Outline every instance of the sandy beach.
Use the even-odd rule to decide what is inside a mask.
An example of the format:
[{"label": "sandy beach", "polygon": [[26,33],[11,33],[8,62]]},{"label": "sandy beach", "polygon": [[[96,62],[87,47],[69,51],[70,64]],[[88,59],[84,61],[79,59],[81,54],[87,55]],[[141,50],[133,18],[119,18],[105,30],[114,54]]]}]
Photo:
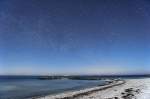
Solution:
[{"label": "sandy beach", "polygon": [[107,85],[103,86],[99,86],[91,88],[80,90],[79,91],[67,92],[55,95],[48,95],[43,97],[35,98],[33,99],[150,99],[150,78],[141,78],[137,79],[129,79],[117,81],[115,81]]}]

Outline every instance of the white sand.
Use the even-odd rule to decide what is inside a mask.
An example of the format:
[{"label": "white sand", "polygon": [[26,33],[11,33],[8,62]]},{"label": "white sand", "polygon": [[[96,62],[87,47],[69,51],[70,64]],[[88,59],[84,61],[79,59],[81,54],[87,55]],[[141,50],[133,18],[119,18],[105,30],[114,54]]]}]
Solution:
[{"label": "white sand", "polygon": [[85,96],[79,99],[84,99],[82,98],[87,99],[105,99],[114,97],[118,97],[119,99],[123,99],[121,93],[124,92],[125,89],[131,88],[135,89],[139,89],[142,91],[138,94],[135,94],[136,98],[132,98],[135,99],[150,99],[150,78],[147,78],[143,79],[132,79],[126,80],[126,83],[122,85],[113,87],[113,88],[108,89],[101,91],[96,92],[87,96]]},{"label": "white sand", "polygon": [[[97,91],[93,93],[86,95],[75,98],[78,99],[116,99],[112,97],[118,97],[118,99],[123,99],[122,96],[124,95],[120,94],[125,91],[125,89],[131,88],[135,89],[139,89],[142,90],[138,93],[134,93],[135,97],[129,98],[127,99],[150,99],[150,78],[146,78],[142,79],[130,79],[126,80],[126,83],[121,85],[115,86],[110,88],[104,89],[106,90]],[[37,99],[54,99],[59,98],[57,99],[62,98],[67,96],[71,96],[77,94],[82,93],[93,90],[101,88],[102,87],[93,87],[95,88],[91,88],[83,90],[71,92],[68,92],[56,95],[50,95],[43,97]],[[108,86],[110,86],[114,84],[113,82],[111,85]],[[121,82],[116,82],[119,83],[123,83]]]}]

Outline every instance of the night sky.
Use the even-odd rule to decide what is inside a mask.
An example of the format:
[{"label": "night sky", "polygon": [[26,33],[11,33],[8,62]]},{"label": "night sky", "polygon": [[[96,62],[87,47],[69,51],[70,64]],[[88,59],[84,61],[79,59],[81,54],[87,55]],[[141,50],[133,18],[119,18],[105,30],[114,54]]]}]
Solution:
[{"label": "night sky", "polygon": [[39,75],[48,74],[107,74],[141,74],[150,72],[150,0],[0,0],[0,74],[8,75],[13,74],[13,75],[18,74],[24,75],[41,74]]}]

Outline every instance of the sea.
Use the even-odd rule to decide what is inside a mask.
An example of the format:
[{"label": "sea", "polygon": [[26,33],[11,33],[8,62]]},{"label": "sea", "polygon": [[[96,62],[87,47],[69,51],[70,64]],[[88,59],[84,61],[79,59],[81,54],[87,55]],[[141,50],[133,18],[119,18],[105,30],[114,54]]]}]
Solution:
[{"label": "sea", "polygon": [[48,80],[41,80],[36,78],[38,77],[32,76],[0,76],[0,99],[24,99],[32,97],[48,95],[49,94],[55,94],[62,93],[68,91],[80,90],[81,89],[93,87],[99,85],[104,85],[105,83],[105,81],[103,80],[72,80],[66,79]]}]

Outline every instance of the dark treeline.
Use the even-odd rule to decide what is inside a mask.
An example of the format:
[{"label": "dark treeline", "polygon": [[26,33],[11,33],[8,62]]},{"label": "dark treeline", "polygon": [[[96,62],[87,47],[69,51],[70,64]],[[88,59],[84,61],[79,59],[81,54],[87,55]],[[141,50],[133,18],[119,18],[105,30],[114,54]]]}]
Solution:
[{"label": "dark treeline", "polygon": [[150,75],[100,75],[102,76],[98,75],[93,75],[89,76],[85,75],[79,75],[73,76],[75,75],[71,76],[42,76],[38,78],[41,79],[64,79],[79,80],[99,80],[108,79],[123,78],[137,78],[146,77],[150,77]]},{"label": "dark treeline", "polygon": [[78,75],[64,76],[59,75],[49,76],[34,76],[30,75],[32,76],[16,75],[18,76],[14,75],[16,76],[10,75],[2,75],[4,76],[0,76],[0,79],[34,79],[47,80],[60,79],[64,79],[79,80],[98,80],[107,79],[122,78],[137,78],[146,77],[150,77],[150,75]]}]

